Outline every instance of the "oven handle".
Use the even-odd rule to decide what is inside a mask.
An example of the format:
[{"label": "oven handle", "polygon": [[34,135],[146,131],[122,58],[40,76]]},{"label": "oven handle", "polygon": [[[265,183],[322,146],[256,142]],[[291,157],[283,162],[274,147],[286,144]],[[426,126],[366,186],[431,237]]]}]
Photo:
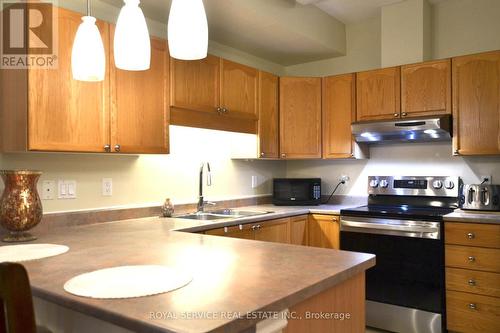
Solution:
[{"label": "oven handle", "polygon": [[[440,230],[439,226],[431,222],[421,222],[397,220],[389,220],[395,223],[384,223],[383,220],[366,219],[371,222],[354,221],[341,218],[341,231],[345,231],[372,232],[381,234],[396,235],[411,237],[440,239]],[[419,223],[420,225],[414,224]]]}]

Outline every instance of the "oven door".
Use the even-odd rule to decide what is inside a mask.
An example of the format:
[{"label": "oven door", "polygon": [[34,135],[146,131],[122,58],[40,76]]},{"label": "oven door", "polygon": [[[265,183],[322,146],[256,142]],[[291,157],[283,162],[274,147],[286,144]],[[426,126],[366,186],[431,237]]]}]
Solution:
[{"label": "oven door", "polygon": [[366,272],[367,325],[397,332],[441,332],[444,312],[444,246],[441,237],[441,226],[439,222],[418,221],[342,216],[341,221],[340,244],[341,249],[351,251],[371,253],[376,255],[376,266]]}]

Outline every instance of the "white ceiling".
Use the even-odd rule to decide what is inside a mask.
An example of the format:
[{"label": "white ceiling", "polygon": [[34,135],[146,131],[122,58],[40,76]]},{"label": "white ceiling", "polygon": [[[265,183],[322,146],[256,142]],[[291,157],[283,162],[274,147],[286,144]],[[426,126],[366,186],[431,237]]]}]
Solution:
[{"label": "white ceiling", "polygon": [[[404,1],[402,0],[295,0],[299,3],[305,5],[314,5],[332,16],[345,23],[351,23],[358,22],[371,17],[376,16],[379,12],[381,7]],[[427,0],[432,4],[444,1],[446,0]]]}]

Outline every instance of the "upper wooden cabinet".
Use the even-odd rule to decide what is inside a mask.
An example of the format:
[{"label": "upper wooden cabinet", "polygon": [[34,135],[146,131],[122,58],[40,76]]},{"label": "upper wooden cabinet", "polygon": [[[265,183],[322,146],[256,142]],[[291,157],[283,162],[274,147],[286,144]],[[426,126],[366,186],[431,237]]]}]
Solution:
[{"label": "upper wooden cabinet", "polygon": [[193,61],[183,61],[171,58],[170,94],[171,98],[171,124],[178,125],[251,133],[256,133],[259,108],[259,71],[253,68],[236,63],[210,55],[206,59]]},{"label": "upper wooden cabinet", "polygon": [[153,40],[151,69],[147,71],[133,72],[117,70],[112,62],[111,37],[114,28],[105,22],[97,21],[105,49],[107,59],[105,80],[101,82],[81,82],[73,79],[71,68],[71,52],[77,29],[81,22],[81,14],[58,8],[58,67],[54,69],[2,70],[2,150],[7,152],[12,151],[42,151],[140,153],[168,153],[168,121],[167,117],[168,95],[168,57],[165,40]]},{"label": "upper wooden cabinet", "polygon": [[259,124],[258,128],[259,144],[259,149],[258,153],[260,158],[279,158],[279,123],[278,118],[279,106],[279,101],[278,97],[279,93],[279,78],[275,75],[261,71],[259,74]]},{"label": "upper wooden cabinet", "polygon": [[309,215],[308,228],[308,246],[327,248],[334,249],[339,249],[340,240],[340,232],[339,217],[334,215],[323,215],[313,214]]},{"label": "upper wooden cabinet", "polygon": [[346,158],[351,158],[355,157],[355,150],[356,144],[352,138],[351,123],[355,121],[355,74],[347,74],[345,75],[332,76],[323,78],[322,86],[323,90],[322,100],[323,106],[322,112],[323,144],[323,158],[327,159]]},{"label": "upper wooden cabinet", "polygon": [[399,118],[401,109],[400,100],[400,67],[392,67],[387,68],[356,73],[356,99],[357,121],[371,120],[390,119]]},{"label": "upper wooden cabinet", "polygon": [[112,106],[111,129],[111,149],[116,152],[127,153],[153,153],[157,154],[168,153],[169,149],[168,124],[168,84],[169,64],[166,40],[151,38],[151,68],[146,71],[126,71],[111,67],[111,86]]},{"label": "upper wooden cabinet", "polygon": [[[2,70],[2,95],[1,99],[2,107],[2,127],[3,151],[57,151],[80,152],[103,152],[105,147],[109,142],[110,129],[109,124],[109,79],[108,74],[103,82],[81,82],[73,79],[71,69],[71,53],[73,41],[78,27],[81,22],[81,15],[64,9],[58,9],[58,67],[54,69],[34,69],[24,70],[20,69]],[[98,20],[97,24],[100,31],[107,54],[109,54],[109,24]]]},{"label": "upper wooden cabinet", "polygon": [[404,117],[434,115],[451,113],[451,63],[450,59],[401,66],[401,116]]},{"label": "upper wooden cabinet", "polygon": [[289,159],[300,158],[321,158],[321,78],[285,77],[281,77],[280,83],[280,157]]},{"label": "upper wooden cabinet", "polygon": [[259,73],[257,69],[223,59],[221,59],[221,105],[223,109],[223,113],[233,117],[239,117],[253,119],[258,119]]},{"label": "upper wooden cabinet", "polygon": [[191,61],[184,61],[171,58],[170,63],[171,68],[170,81],[170,94],[171,96],[170,105],[174,107],[204,112],[215,113],[220,105],[220,58],[208,54],[206,59]]},{"label": "upper wooden cabinet", "polygon": [[500,155],[500,50],[481,54],[452,58],[452,67],[453,107],[454,128],[453,145],[455,155]]}]

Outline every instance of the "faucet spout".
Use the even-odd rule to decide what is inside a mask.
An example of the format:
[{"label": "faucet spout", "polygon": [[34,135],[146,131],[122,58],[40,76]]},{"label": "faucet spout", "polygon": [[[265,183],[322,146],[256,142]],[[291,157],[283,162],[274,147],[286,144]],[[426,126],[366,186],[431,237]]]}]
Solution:
[{"label": "faucet spout", "polygon": [[211,186],[212,183],[211,178],[211,173],[210,164],[207,162],[201,164],[199,174],[199,195],[197,207],[197,212],[203,212],[205,207],[205,204],[207,204],[204,199],[204,187],[203,183],[204,169],[206,164],[207,170],[207,186]]}]

